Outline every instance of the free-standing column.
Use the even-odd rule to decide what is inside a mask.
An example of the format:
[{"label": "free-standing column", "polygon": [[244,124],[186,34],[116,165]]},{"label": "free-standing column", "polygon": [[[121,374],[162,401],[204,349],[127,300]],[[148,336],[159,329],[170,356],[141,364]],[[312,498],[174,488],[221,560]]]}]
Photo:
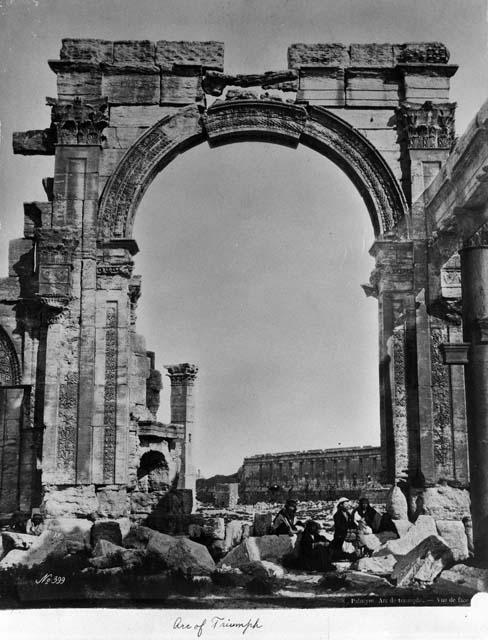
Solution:
[{"label": "free-standing column", "polygon": [[472,514],[475,557],[484,562],[488,562],[488,244],[461,249],[461,269],[463,312],[463,333],[464,341],[470,343],[465,371],[467,421],[470,470],[471,509]]},{"label": "free-standing column", "polygon": [[181,458],[181,463],[178,482],[178,489],[191,489],[195,497],[196,476],[192,458],[192,436],[195,420],[195,404],[194,400],[195,382],[199,368],[193,364],[184,363],[175,365],[166,365],[171,382],[171,423],[184,425],[184,439],[182,443]]}]

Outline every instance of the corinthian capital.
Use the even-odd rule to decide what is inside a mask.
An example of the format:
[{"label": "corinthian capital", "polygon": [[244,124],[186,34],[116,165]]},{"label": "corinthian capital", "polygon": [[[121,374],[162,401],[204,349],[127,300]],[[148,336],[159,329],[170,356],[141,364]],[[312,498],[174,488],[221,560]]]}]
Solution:
[{"label": "corinthian capital", "polygon": [[73,101],[66,101],[47,98],[47,104],[52,107],[51,119],[52,125],[55,130],[58,144],[99,144],[103,141],[102,130],[108,126],[109,120],[107,110],[108,104],[106,98],[84,102],[77,96]]},{"label": "corinthian capital", "polygon": [[187,384],[193,384],[197,376],[198,370],[198,366],[194,364],[182,363],[183,364],[165,365],[165,369],[168,371],[168,375],[170,378],[172,386]]}]

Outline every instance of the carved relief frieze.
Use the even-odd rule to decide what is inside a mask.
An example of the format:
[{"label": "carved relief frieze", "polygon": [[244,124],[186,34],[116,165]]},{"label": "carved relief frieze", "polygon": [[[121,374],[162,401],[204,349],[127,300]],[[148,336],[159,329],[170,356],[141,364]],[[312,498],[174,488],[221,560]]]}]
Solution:
[{"label": "carved relief frieze", "polygon": [[431,364],[432,386],[433,422],[434,457],[437,464],[443,467],[449,463],[452,453],[452,425],[450,391],[449,370],[443,363],[441,346],[448,341],[447,329],[443,328],[436,328],[431,330]]},{"label": "carved relief frieze", "polygon": [[78,144],[93,145],[100,145],[104,139],[102,132],[109,124],[107,99],[84,101],[76,96],[72,101],[67,101],[48,98],[46,103],[52,107],[51,118],[51,127],[56,133],[57,144],[65,144],[74,145]]},{"label": "carved relief frieze", "polygon": [[20,374],[20,366],[15,349],[7,333],[0,327],[0,385],[15,385],[20,384],[21,375]]},{"label": "carved relief frieze", "polygon": [[118,357],[118,342],[117,338],[118,324],[118,307],[117,302],[108,302],[106,312],[106,336],[105,359],[105,380],[104,403],[104,443],[103,466],[103,476],[104,482],[110,483],[114,482],[115,466],[116,440],[117,387]]},{"label": "carved relief frieze", "polygon": [[438,104],[427,101],[422,104],[403,102],[397,110],[400,137],[405,140],[409,149],[445,149],[450,150],[455,141],[455,103],[446,103]]},{"label": "carved relief frieze", "polygon": [[60,386],[59,391],[58,426],[57,451],[57,465],[59,470],[65,474],[67,480],[74,481],[75,477],[76,459],[77,425],[78,401],[78,387],[79,379],[78,372],[72,371],[66,374],[64,381]]},{"label": "carved relief frieze", "polygon": [[132,262],[117,263],[107,262],[102,262],[97,265],[97,276],[104,277],[108,277],[119,276],[125,278],[131,278],[134,266],[134,263]]}]

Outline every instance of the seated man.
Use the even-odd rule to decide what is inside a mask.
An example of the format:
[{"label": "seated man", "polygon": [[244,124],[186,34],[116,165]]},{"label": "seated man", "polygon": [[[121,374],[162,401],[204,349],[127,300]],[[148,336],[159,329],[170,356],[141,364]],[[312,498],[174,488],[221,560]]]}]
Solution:
[{"label": "seated man", "polygon": [[362,523],[366,526],[370,528],[372,533],[376,533],[380,531],[382,518],[381,514],[370,505],[368,498],[363,497],[359,501],[358,506],[353,513],[353,517],[356,524]]},{"label": "seated man", "polygon": [[333,553],[334,559],[349,559],[354,557],[355,553],[357,538],[357,526],[352,516],[352,506],[348,498],[343,497],[338,500],[335,507],[335,511],[333,516],[334,524],[334,537],[331,545],[331,549]]},{"label": "seated man", "polygon": [[39,509],[33,509],[31,515],[31,519],[28,520],[26,526],[26,533],[31,535],[38,536],[43,532],[45,527],[43,519]]},{"label": "seated man", "polygon": [[358,505],[353,514],[354,520],[358,528],[358,550],[361,555],[369,555],[379,547],[384,541],[397,537],[388,526],[385,517],[385,513],[383,516],[371,506],[367,498],[361,498]]},{"label": "seated man", "polygon": [[331,553],[328,542],[325,537],[319,534],[319,526],[317,522],[310,520],[306,524],[300,540],[300,548],[299,553],[300,563],[303,568],[310,571],[322,571],[333,570],[336,568],[331,563]]},{"label": "seated man", "polygon": [[296,500],[287,500],[283,509],[281,509],[274,519],[272,525],[272,534],[277,535],[294,535],[297,533],[297,529],[295,525],[295,518],[297,509]]}]

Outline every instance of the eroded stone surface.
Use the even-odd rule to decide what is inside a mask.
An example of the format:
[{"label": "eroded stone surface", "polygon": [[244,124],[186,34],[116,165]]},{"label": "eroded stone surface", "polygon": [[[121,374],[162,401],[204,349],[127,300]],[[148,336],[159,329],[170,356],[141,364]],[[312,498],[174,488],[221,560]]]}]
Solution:
[{"label": "eroded stone surface", "polygon": [[444,569],[452,565],[454,561],[452,552],[442,539],[435,535],[426,538],[401,558],[399,559],[392,572],[391,578],[396,581],[396,585],[402,587],[408,586],[414,584],[431,584],[440,572]]}]

